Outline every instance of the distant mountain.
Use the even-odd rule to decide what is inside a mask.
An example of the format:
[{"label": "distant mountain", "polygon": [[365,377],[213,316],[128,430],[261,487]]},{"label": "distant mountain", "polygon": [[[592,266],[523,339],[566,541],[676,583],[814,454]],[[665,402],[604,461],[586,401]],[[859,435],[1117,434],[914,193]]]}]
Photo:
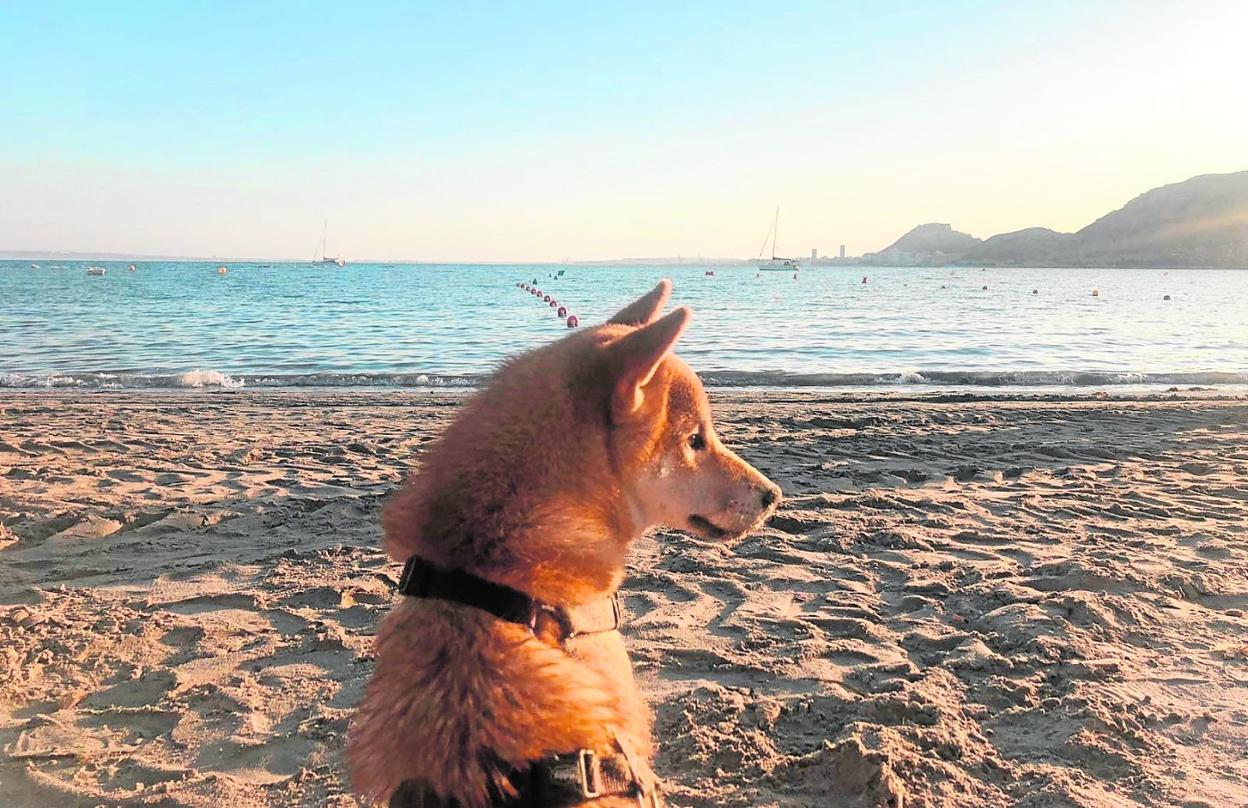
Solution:
[{"label": "distant mountain", "polygon": [[982,243],[980,239],[952,229],[951,224],[937,223],[921,224],[912,229],[884,250],[870,255],[873,259],[872,263],[904,266],[912,265],[955,262]]},{"label": "distant mountain", "polygon": [[927,224],[915,228],[885,250],[863,256],[863,263],[901,265],[985,264],[1031,266],[1173,267],[1209,267],[1248,268],[1248,171],[1229,174],[1205,175],[1150,190],[1072,235],[1038,227],[997,235],[983,241],[954,230],[947,224]]},{"label": "distant mountain", "polygon": [[1017,264],[1021,261],[1027,263],[1061,263],[1067,261],[1073,235],[1054,231],[1047,228],[1035,227],[994,236],[982,242],[968,251],[960,260],[967,263]]},{"label": "distant mountain", "polygon": [[1073,254],[1081,265],[1096,265],[1111,261],[1116,265],[1141,266],[1181,266],[1248,267],[1248,171],[1231,174],[1205,175],[1148,191],[1118,210],[1104,216],[1076,233]]}]

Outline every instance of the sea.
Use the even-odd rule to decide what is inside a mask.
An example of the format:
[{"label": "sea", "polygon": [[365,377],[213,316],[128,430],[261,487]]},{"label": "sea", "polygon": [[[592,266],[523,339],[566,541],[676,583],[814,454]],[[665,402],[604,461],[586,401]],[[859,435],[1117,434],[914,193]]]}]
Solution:
[{"label": "sea", "polygon": [[435,388],[479,385],[504,358],[568,334],[556,309],[518,285],[534,285],[577,318],[581,329],[601,322],[666,276],[674,281],[674,303],[692,306],[695,317],[677,349],[710,386],[935,389],[1243,388],[1248,382],[1248,271],[1231,270],[808,266],[795,276],[741,265],[466,265],[350,263],[343,267],[287,263],[229,263],[227,274],[218,274],[219,263],[173,262],[96,262],[107,274],[89,276],[82,261],[0,261],[0,388],[114,389],[328,387]]}]

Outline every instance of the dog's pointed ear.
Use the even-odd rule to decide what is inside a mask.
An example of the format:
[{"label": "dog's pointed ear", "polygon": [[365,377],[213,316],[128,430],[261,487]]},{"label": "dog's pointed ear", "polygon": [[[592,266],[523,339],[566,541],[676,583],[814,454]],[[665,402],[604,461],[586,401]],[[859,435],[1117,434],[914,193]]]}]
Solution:
[{"label": "dog's pointed ear", "polygon": [[643,388],[650,382],[663,359],[672,349],[692,316],[690,308],[681,306],[662,318],[640,328],[608,346],[607,351],[613,382],[611,407],[613,420],[622,420],[637,412],[644,402]]},{"label": "dog's pointed ear", "polygon": [[653,322],[668,300],[670,296],[672,285],[670,280],[663,279],[649,292],[617,313],[608,322],[614,324],[637,325],[646,325]]}]

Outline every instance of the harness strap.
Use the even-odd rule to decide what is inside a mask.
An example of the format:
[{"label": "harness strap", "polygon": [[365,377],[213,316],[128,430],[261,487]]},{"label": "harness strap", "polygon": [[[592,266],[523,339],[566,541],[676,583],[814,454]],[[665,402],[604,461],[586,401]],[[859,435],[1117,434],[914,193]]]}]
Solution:
[{"label": "harness strap", "polygon": [[443,570],[416,556],[412,556],[406,563],[397,589],[400,594],[418,598],[431,598],[455,602],[483,610],[503,620],[527,626],[532,632],[543,615],[550,617],[560,627],[561,643],[578,636],[618,630],[622,621],[617,593],[599,600],[569,608],[544,603],[510,587],[489,581],[463,570]]},{"label": "harness strap", "polygon": [[534,773],[545,780],[540,792],[550,805],[574,805],[594,798],[612,796],[637,797],[638,805],[644,808],[659,808],[658,790],[653,783],[644,783],[627,753],[618,753],[602,756],[596,755],[592,750],[584,749],[573,755],[556,755],[539,762],[534,766]]},{"label": "harness strap", "polygon": [[[529,769],[514,772],[509,778],[516,791],[516,797],[505,797],[496,792],[492,793],[490,805],[499,808],[565,808],[603,797],[634,797],[639,808],[663,808],[657,784],[644,781],[628,755],[621,752],[603,756],[596,755],[590,750],[581,750],[575,754],[557,755],[535,762]],[[409,780],[401,784],[392,794],[388,803],[389,808],[462,808],[458,800],[438,796],[423,781]]]}]

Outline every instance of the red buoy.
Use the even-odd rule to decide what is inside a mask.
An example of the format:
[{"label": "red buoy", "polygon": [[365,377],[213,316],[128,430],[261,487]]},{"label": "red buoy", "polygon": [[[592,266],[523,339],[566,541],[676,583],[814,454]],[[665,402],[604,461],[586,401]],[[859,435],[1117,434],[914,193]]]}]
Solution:
[{"label": "red buoy", "polygon": [[543,297],[544,302],[550,302],[551,298],[552,297],[548,294]]},{"label": "red buoy", "polygon": [[567,315],[567,311],[566,307],[560,306],[557,310],[557,316],[564,319]]},{"label": "red buoy", "polygon": [[549,301],[549,306],[553,308],[558,306],[558,301],[552,299],[550,300]]},{"label": "red buoy", "polygon": [[567,328],[573,328],[579,326],[579,322],[578,318],[574,315],[567,317]]}]

